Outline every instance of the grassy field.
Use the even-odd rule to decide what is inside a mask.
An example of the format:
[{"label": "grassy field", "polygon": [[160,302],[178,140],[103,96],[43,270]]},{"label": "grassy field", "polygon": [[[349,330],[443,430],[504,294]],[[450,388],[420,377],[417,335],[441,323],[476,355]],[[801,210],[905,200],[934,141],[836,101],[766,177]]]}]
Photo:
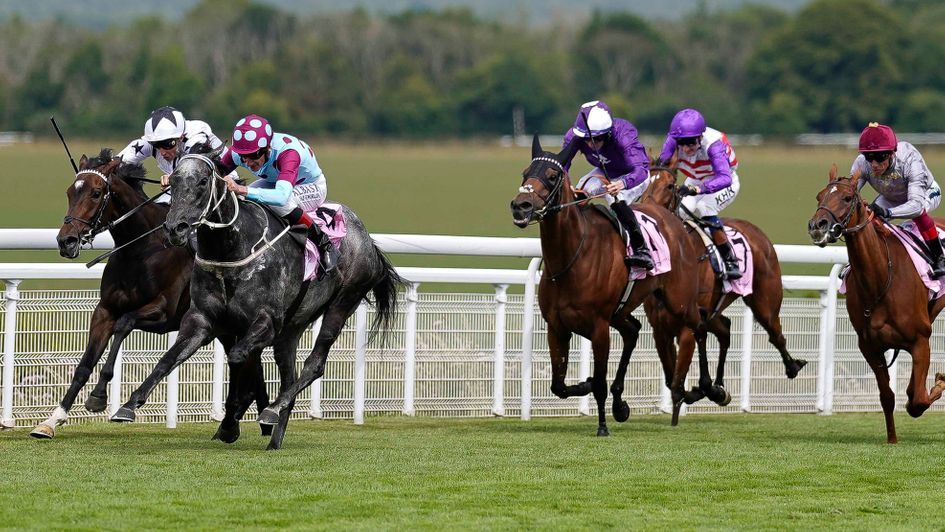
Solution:
[{"label": "grassy field", "polygon": [[[329,180],[329,199],[347,203],[363,218],[371,232],[498,236],[538,236],[537,226],[522,231],[512,225],[508,204],[515,195],[530,154],[527,148],[504,148],[489,144],[322,144],[315,142],[315,149]],[[749,219],[763,228],[776,243],[809,244],[805,226],[816,205],[814,197],[826,179],[830,163],[835,163],[846,173],[855,152],[840,148],[787,147],[737,147],[742,188],[736,201],[724,214]],[[0,197],[0,227],[58,227],[67,209],[65,190],[74,178],[66,156],[59,143],[39,142],[32,144],[0,147],[0,167],[5,168],[0,178],[4,192]],[[393,256],[394,264],[403,265],[526,268],[527,260],[507,258]],[[55,252],[18,252],[0,252],[0,261],[61,261]],[[924,151],[933,173],[945,177],[945,151],[939,149]],[[81,153],[97,153],[102,145],[123,147],[122,142],[76,142],[71,147],[77,159]],[[786,267],[787,273],[826,273],[824,267]],[[585,162],[575,164],[575,173],[587,171]],[[151,160],[147,163],[151,176],[156,175],[156,168]],[[96,255],[88,251],[81,257],[87,260]],[[24,288],[36,288],[38,283],[26,283]]]},{"label": "grassy field", "polygon": [[5,528],[168,529],[294,528],[335,530],[448,529],[513,529],[596,530],[605,529],[818,529],[941,529],[943,415],[930,414],[916,421],[899,412],[899,445],[886,445],[881,414],[801,415],[707,415],[683,417],[678,428],[669,427],[668,416],[639,416],[622,425],[611,424],[611,438],[594,437],[596,422],[590,418],[464,420],[396,417],[369,418],[363,427],[344,421],[292,422],[283,451],[264,452],[265,441],[251,424],[245,424],[243,437],[232,446],[209,440],[215,426],[190,423],[172,431],[156,425],[87,424],[63,427],[55,440],[32,441],[23,430],[0,433],[0,526]]}]

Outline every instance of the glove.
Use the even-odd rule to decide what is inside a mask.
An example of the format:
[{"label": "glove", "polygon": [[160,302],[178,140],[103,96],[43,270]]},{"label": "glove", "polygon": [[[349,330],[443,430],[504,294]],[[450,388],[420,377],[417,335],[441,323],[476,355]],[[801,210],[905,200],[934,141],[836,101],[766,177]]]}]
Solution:
[{"label": "glove", "polygon": [[871,203],[868,207],[875,215],[881,218],[886,219],[890,218],[891,216],[890,210],[879,205],[875,203]]},{"label": "glove", "polygon": [[689,196],[694,196],[700,194],[701,192],[697,186],[693,185],[690,185],[679,188],[678,195],[682,197]]}]

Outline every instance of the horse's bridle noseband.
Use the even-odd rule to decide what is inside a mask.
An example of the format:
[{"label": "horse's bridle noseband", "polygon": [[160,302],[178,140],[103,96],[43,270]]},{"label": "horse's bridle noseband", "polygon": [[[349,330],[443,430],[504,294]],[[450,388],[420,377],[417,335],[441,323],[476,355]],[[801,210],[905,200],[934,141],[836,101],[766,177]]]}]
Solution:
[{"label": "horse's bridle noseband", "polygon": [[861,230],[872,220],[868,216],[864,221],[857,225],[851,228],[848,225],[859,205],[864,204],[858,190],[854,190],[854,201],[852,201],[849,209],[841,221],[839,217],[830,209],[821,202],[814,213],[823,210],[832,218],[833,224],[828,230],[828,234],[834,239],[838,239],[843,235],[849,235]]},{"label": "horse's bridle noseband", "polygon": [[564,181],[564,168],[562,164],[554,158],[545,156],[539,156],[532,159],[531,163],[540,162],[548,163],[556,167],[560,172],[556,183],[552,183],[545,175],[526,176],[522,185],[519,189],[519,193],[535,193],[534,187],[526,181],[535,179],[542,183],[546,190],[552,190],[546,198],[541,198],[545,201],[543,207],[533,212],[535,221],[540,222],[545,216],[553,214],[564,206],[559,204],[561,191]]},{"label": "horse's bridle noseband", "polygon": [[[239,200],[235,192],[229,191],[226,187],[225,180],[217,171],[216,166],[210,158],[202,154],[186,154],[180,158],[179,164],[188,159],[195,159],[204,163],[210,168],[211,174],[211,183],[207,203],[197,221],[193,225],[195,228],[201,225],[205,225],[212,229],[223,228],[231,226],[236,220],[239,214]],[[227,222],[212,222],[208,219],[211,214],[217,211],[222,203],[228,195],[233,198],[234,208],[234,213],[232,219]],[[224,182],[223,192],[217,197],[217,181]]]},{"label": "horse's bridle noseband", "polygon": [[63,224],[71,224],[75,221],[83,223],[88,227],[79,236],[79,246],[91,244],[95,237],[102,232],[108,229],[108,226],[100,227],[100,223],[109,202],[112,193],[110,177],[97,170],[91,169],[80,170],[76,174],[76,180],[82,174],[91,174],[99,176],[106,184],[106,190],[97,210],[89,220],[77,217],[67,214],[63,220]]}]

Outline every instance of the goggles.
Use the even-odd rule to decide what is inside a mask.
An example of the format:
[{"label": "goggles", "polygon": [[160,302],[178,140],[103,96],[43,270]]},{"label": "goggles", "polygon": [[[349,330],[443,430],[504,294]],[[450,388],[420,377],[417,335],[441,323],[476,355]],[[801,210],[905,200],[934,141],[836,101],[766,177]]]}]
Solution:
[{"label": "goggles", "polygon": [[264,156],[268,151],[268,147],[264,147],[252,153],[242,154],[239,155],[241,161],[245,161],[256,160]]},{"label": "goggles", "polygon": [[892,152],[884,151],[882,152],[867,152],[863,154],[866,161],[880,163],[884,162],[892,156]]},{"label": "goggles", "polygon": [[167,139],[165,140],[150,142],[151,146],[156,149],[160,149],[167,150],[176,148],[180,139]]}]

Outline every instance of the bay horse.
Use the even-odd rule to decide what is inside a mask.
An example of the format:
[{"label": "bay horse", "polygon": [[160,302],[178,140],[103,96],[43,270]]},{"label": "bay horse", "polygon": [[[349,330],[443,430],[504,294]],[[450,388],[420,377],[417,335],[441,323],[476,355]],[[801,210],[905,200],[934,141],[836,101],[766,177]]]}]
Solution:
[{"label": "bay horse", "polygon": [[[198,349],[216,337],[232,336],[237,340],[227,354],[231,375],[225,415],[214,437],[230,443],[239,438],[239,420],[247,407],[246,369],[257,366],[263,349],[272,345],[280,376],[279,397],[259,414],[259,424],[275,426],[267,449],[280,449],[296,396],[324,373],[329,350],[341,332],[347,319],[371,292],[376,312],[372,327],[372,339],[383,327],[385,335],[396,310],[398,288],[403,282],[381,251],[377,248],[358,216],[346,207],[342,207],[347,229],[337,267],[317,282],[303,281],[303,249],[295,240],[282,237],[287,229],[281,218],[259,204],[243,200],[227,190],[218,159],[223,147],[203,155],[193,153],[183,156],[171,176],[172,200],[165,227],[170,242],[176,246],[185,245],[191,232],[196,230],[197,256],[191,283],[192,306],[183,317],[177,340],[126,403],[114,414],[112,421],[134,421],[135,410],[144,404],[157,383]],[[301,334],[320,316],[323,320],[312,350],[300,373],[296,375],[297,348]]]},{"label": "bay horse", "polygon": [[[539,287],[539,307],[548,326],[547,338],[552,364],[551,391],[560,398],[593,394],[598,406],[598,436],[608,436],[605,414],[607,394],[607,365],[610,352],[610,326],[620,333],[624,343],[617,372],[610,390],[613,395],[613,416],[620,423],[629,418],[629,406],[622,398],[626,370],[642,324],[630,313],[649,297],[667,310],[663,322],[651,324],[667,337],[679,337],[679,357],[672,344],[659,352],[666,384],[671,390],[674,404],[672,424],[678,423],[679,409],[685,394],[684,383],[695,345],[694,332],[700,322],[696,298],[699,281],[691,273],[696,266],[694,252],[681,221],[664,208],[656,205],[633,206],[655,222],[669,245],[672,269],[665,273],[640,279],[630,286],[628,269],[624,262],[627,247],[609,216],[592,206],[579,206],[564,165],[573,157],[580,139],[576,138],[559,153],[543,151],[536,134],[533,140],[531,162],[524,172],[519,194],[511,202],[513,223],[522,229],[537,220],[545,266]],[[593,374],[586,382],[570,385],[565,384],[570,341],[574,333],[591,340],[594,362]],[[627,288],[629,292],[625,302],[621,302]]]},{"label": "bay horse", "polygon": [[[725,361],[731,342],[731,320],[722,313],[740,296],[733,293],[723,294],[723,282],[713,269],[705,253],[705,244],[695,229],[687,224],[687,232],[699,254],[698,264],[699,286],[699,306],[703,321],[696,333],[699,356],[700,374],[699,385],[687,392],[685,400],[688,405],[706,397],[722,406],[728,405],[732,398],[724,386]],[[746,237],[752,253],[753,271],[752,294],[742,297],[746,306],[750,308],[755,319],[767,332],[769,342],[779,351],[788,379],[794,379],[806,364],[806,360],[793,358],[787,350],[779,316],[783,298],[783,288],[780,264],[773,244],[760,228],[745,219],[722,218],[723,224],[732,227]],[[641,197],[641,202],[654,202],[683,217],[680,211],[675,159],[664,166],[658,166],[651,160],[650,185]],[[715,382],[711,380],[706,346],[709,332],[717,338],[719,351]]]},{"label": "bay horse", "polygon": [[[53,438],[58,426],[65,422],[78,394],[89,378],[111,339],[111,345],[98,382],[84,404],[89,412],[103,412],[107,406],[107,386],[113,376],[117,354],[125,338],[135,329],[161,334],[177,330],[183,315],[190,305],[190,283],[193,256],[187,249],[169,246],[163,233],[153,233],[112,254],[103,271],[100,288],[100,299],[92,314],[86,348],[74,372],[69,388],[50,417],[36,426],[30,435],[37,438]],[[168,210],[167,204],[148,203],[134,210],[148,199],[142,187],[146,172],[142,165],[123,163],[106,148],[93,158],[81,156],[75,180],[67,189],[69,208],[57,237],[60,256],[71,259],[78,257],[82,245],[93,242],[95,235],[108,229],[117,248],[163,224]],[[258,403],[262,409],[269,405],[260,367],[257,381]],[[114,223],[133,210],[131,216]],[[223,338],[225,348],[231,339]]]},{"label": "bay horse", "polygon": [[874,373],[878,385],[881,405],[884,413],[888,443],[897,443],[893,412],[895,399],[891,385],[885,353],[889,349],[909,351],[913,360],[911,377],[907,389],[906,411],[913,417],[918,417],[941,397],[945,384],[945,374],[936,373],[933,388],[928,392],[927,381],[930,364],[930,338],[933,321],[945,306],[945,297],[928,301],[928,292],[904,246],[871,213],[858,191],[858,174],[840,178],[834,164],[830,170],[828,183],[817,195],[818,205],[808,225],[808,232],[814,244],[823,247],[840,239],[845,241],[851,268],[846,278],[848,315],[857,334],[859,350]]}]

